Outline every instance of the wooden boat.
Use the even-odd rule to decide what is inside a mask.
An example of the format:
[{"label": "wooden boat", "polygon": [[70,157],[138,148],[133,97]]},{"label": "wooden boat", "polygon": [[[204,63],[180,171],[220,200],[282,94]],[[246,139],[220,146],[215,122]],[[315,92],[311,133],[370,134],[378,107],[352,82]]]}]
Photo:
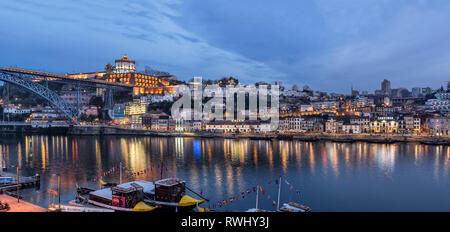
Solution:
[{"label": "wooden boat", "polygon": [[[185,182],[177,178],[167,178],[152,182],[140,180],[129,182],[115,186],[98,190],[94,190],[86,188],[77,187],[77,194],[76,198],[79,203],[89,204],[118,211],[150,211],[158,209],[158,210],[175,211],[189,211],[205,201],[207,199],[198,200],[187,195]],[[146,205],[149,207],[142,207]]]},{"label": "wooden boat", "polygon": [[50,212],[115,212],[114,210],[105,208],[94,207],[90,207],[83,205],[78,204],[76,205],[71,205],[69,202],[69,205],[67,205],[53,206],[48,208]]},{"label": "wooden boat", "polygon": [[305,206],[294,202],[290,202],[288,203],[284,203],[282,207],[278,210],[281,212],[309,212],[312,210],[307,206]]}]

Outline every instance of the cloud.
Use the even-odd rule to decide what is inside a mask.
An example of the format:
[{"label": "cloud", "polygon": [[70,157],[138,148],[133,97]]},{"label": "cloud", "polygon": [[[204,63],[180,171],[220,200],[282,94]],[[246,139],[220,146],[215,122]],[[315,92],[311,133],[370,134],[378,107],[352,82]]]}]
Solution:
[{"label": "cloud", "polygon": [[140,69],[147,65],[173,73],[184,79],[188,79],[200,75],[206,78],[219,78],[226,75],[239,77],[248,81],[255,81],[261,78],[277,78],[284,75],[260,62],[245,57],[237,53],[218,48],[210,44],[202,38],[182,28],[172,19],[179,14],[171,8],[181,3],[177,1],[152,1],[146,2],[131,0],[124,3],[120,1],[57,1],[53,0],[42,3],[37,3],[33,1],[7,1],[1,13],[0,18],[3,22],[2,27],[13,31],[10,37],[0,39],[5,56],[0,62],[7,65],[11,64],[61,72],[84,71],[100,70],[109,62],[125,53],[136,60]]},{"label": "cloud", "polygon": [[[390,14],[385,8],[392,7],[392,4],[381,6],[375,4],[376,12],[356,13],[356,14],[366,15],[369,19],[378,18],[378,20],[370,20],[364,23],[346,25],[332,16],[329,25],[339,31],[350,32],[345,27],[350,26],[359,32],[350,37],[349,42],[344,42],[332,48],[325,54],[311,58],[314,62],[310,60],[309,64],[320,64],[320,69],[313,73],[318,82],[329,83],[325,88],[330,90],[340,83],[348,83],[342,87],[342,91],[348,90],[351,84],[360,88],[372,90],[380,85],[382,79],[387,78],[392,80],[393,87],[403,87],[430,86],[437,87],[450,76],[449,57],[450,46],[447,42],[450,38],[450,32],[444,29],[450,19],[450,15],[442,13],[450,9],[449,4],[442,4],[437,7],[425,5],[423,1],[415,2],[411,1],[409,5],[403,5],[400,9],[397,5],[394,13]],[[307,70],[308,63],[303,62],[298,64]],[[363,23],[366,17],[358,16],[353,21],[361,18]],[[346,21],[352,19],[350,15]],[[354,36],[358,39],[353,40]]]},{"label": "cloud", "polygon": [[391,79],[393,87],[440,86],[450,75],[450,50],[448,25],[449,19],[450,2],[443,0],[326,0],[284,1],[280,2],[260,0],[200,1],[196,0],[144,1],[134,0],[122,1],[52,0],[42,1],[22,0],[18,1],[6,0],[0,10],[0,45],[3,53],[0,59],[0,65],[13,65],[57,72],[75,72],[101,70],[105,64],[126,53],[137,62],[138,68],[143,69],[145,65],[175,74],[184,79],[200,76],[213,79],[225,76],[236,76],[245,82],[282,80],[285,84],[309,85],[315,89],[348,93],[351,85],[360,90],[375,90],[383,78]]}]

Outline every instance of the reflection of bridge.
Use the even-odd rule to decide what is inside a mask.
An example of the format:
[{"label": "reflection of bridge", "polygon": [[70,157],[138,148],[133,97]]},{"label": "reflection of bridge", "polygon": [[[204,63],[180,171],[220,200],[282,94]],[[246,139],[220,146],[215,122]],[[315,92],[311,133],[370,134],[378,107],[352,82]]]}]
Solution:
[{"label": "reflection of bridge", "polygon": [[[8,82],[8,83],[19,86],[47,100],[51,105],[74,123],[76,123],[79,114],[80,102],[80,85],[99,88],[103,88],[107,89],[105,100],[107,108],[111,108],[113,104],[113,88],[119,88],[131,91],[134,85],[110,82],[94,79],[77,79],[71,78],[67,75],[63,75],[16,68],[0,68],[0,81]],[[69,104],[56,93],[48,88],[48,81],[70,84],[75,84],[77,91],[77,103],[76,107]],[[44,81],[45,85],[39,83]]]}]

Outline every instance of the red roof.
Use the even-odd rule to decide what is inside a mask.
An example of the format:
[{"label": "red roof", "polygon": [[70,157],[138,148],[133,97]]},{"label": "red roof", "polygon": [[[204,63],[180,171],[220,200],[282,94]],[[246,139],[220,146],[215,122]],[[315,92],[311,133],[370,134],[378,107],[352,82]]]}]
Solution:
[{"label": "red roof", "polygon": [[120,59],[115,61],[118,62],[128,62],[135,63],[135,61],[130,60],[125,53],[124,56]]}]

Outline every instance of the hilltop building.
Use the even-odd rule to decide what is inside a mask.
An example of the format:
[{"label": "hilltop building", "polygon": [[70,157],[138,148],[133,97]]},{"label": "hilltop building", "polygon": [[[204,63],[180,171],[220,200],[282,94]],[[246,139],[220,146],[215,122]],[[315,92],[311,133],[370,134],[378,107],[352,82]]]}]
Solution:
[{"label": "hilltop building", "polygon": [[134,85],[133,92],[134,95],[149,94],[158,94],[171,93],[175,90],[171,84],[171,80],[160,77],[150,75],[146,74],[137,73],[135,69],[135,61],[131,60],[125,55],[120,59],[115,61],[115,66],[105,75],[101,78],[109,82],[114,82]]}]

